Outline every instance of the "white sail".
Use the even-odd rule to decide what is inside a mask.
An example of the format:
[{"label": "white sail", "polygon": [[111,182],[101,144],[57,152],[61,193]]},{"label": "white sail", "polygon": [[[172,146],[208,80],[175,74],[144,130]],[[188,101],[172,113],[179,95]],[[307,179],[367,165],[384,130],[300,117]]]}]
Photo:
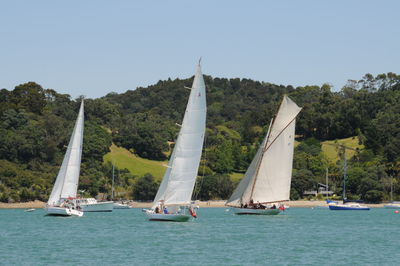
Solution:
[{"label": "white sail", "polygon": [[257,171],[263,152],[263,147],[265,146],[266,136],[263,141],[259,147],[258,150],[246,172],[243,178],[231,196],[228,200],[226,204],[232,206],[240,206],[242,203],[249,202],[251,189],[250,189],[253,185],[254,181],[254,177]]},{"label": "white sail", "polygon": [[199,64],[195,75],[188,102],[183,121],[168,167],[153,203],[153,208],[158,205],[161,200],[165,205],[186,205],[190,204],[191,198],[197,175],[202,151],[205,130],[206,112],[206,96],[205,85],[200,65]]},{"label": "white sail", "polygon": [[255,202],[266,203],[289,200],[294,146],[295,123],[295,119],[301,109],[288,97],[285,95],[278,111],[277,115],[269,129],[268,133],[253,161],[246,173],[244,178],[227,203],[227,205],[236,206],[242,204],[249,203],[251,199]]},{"label": "white sail", "polygon": [[62,197],[63,198],[76,197],[78,185],[80,170],[81,159],[83,138],[84,120],[84,102],[82,101],[78,115],[71,138],[65,155],[60,169],[58,174],[47,205],[56,205]]}]

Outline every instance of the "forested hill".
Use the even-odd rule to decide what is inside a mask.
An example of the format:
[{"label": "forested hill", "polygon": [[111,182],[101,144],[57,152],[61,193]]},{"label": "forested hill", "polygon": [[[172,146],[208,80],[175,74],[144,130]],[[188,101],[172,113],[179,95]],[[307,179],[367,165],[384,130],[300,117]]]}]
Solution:
[{"label": "forested hill", "polygon": [[[292,187],[292,199],[302,198],[304,190],[313,188],[319,182],[324,183],[325,168],[329,168],[330,180],[336,193],[341,193],[341,159],[337,163],[329,161],[321,148],[321,141],[357,137],[365,149],[359,150],[349,163],[348,189],[349,197],[371,201],[387,199],[390,186],[390,176],[398,177],[400,154],[400,76],[389,73],[375,76],[368,74],[358,81],[351,81],[338,92],[333,92],[329,85],[300,87],[284,86],[244,79],[230,79],[205,77],[208,107],[206,144],[200,171],[200,176],[194,197],[203,199],[228,197],[238,180],[232,179],[230,174],[244,172],[252,158],[259,142],[265,133],[270,120],[277,110],[283,94],[287,94],[303,109],[297,120],[296,133],[300,145],[296,147]],[[111,165],[103,162],[103,156],[108,152],[112,142],[131,151],[140,157],[156,160],[166,160],[179,128],[175,124],[181,122],[190,91],[184,87],[191,87],[192,78],[161,81],[154,85],[119,94],[111,93],[101,98],[85,100],[85,123],[83,160],[79,188],[87,194],[96,195],[100,193],[110,194]],[[12,91],[0,89],[0,201],[41,199],[46,201],[66,149],[79,106],[79,99],[72,100],[69,95],[60,94],[51,89],[44,89],[33,81],[18,86]],[[152,199],[159,181],[148,175],[141,177],[120,168],[119,187],[135,199]],[[395,181],[395,196],[400,188]],[[338,147],[339,156],[344,152]]]}]

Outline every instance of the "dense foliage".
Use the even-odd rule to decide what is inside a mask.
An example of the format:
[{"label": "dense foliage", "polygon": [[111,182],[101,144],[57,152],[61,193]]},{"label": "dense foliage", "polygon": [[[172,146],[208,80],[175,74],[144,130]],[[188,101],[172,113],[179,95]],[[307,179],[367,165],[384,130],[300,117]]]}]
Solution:
[{"label": "dense foliage", "polygon": [[[339,139],[356,136],[365,147],[348,162],[348,197],[374,202],[388,199],[392,177],[394,177],[394,196],[399,194],[400,128],[400,77],[392,73],[375,76],[368,74],[358,81],[351,81],[338,92],[331,91],[330,85],[297,87],[277,85],[245,79],[231,79],[206,77],[208,114],[205,148],[199,172],[202,177],[198,179],[194,196],[201,199],[227,198],[237,183],[229,178],[230,173],[244,173],[254,155],[261,138],[265,135],[269,122],[276,111],[283,94],[287,94],[303,109],[297,120],[296,134],[300,145],[296,146],[291,197],[295,199],[304,197],[304,191],[314,188],[319,183],[324,183],[326,167],[336,195],[340,195],[342,191],[343,161],[330,162],[321,150],[321,141]],[[107,153],[112,142],[142,157],[155,160],[163,160],[167,158],[179,129],[176,123],[181,123],[189,92],[185,86],[190,88],[193,78],[161,81],[154,85],[119,94],[111,93],[100,99],[85,99],[85,128],[83,157],[79,189],[94,196],[103,192],[109,197],[111,189],[111,166],[103,163],[103,155]],[[18,86],[12,91],[0,89],[0,201],[46,200],[49,194],[66,149],[81,99],[72,100],[69,95],[60,94],[50,89],[44,89],[33,81]],[[154,185],[158,183],[149,176],[136,177],[122,170],[121,184],[135,199],[149,199],[154,193]],[[343,155],[343,151],[338,148],[338,154]]]}]

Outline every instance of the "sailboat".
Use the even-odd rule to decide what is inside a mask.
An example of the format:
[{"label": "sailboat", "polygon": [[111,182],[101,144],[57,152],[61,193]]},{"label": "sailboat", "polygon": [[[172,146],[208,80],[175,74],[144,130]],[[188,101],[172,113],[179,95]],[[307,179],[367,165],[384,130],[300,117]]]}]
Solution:
[{"label": "sailboat", "polygon": [[234,207],[234,213],[239,214],[272,215],[279,214],[284,208],[283,201],[289,201],[292,169],[295,135],[295,121],[296,117],[301,110],[289,97],[285,95],[281,103],[276,117],[271,121],[268,132],[240,183],[226,203],[227,206]]},{"label": "sailboat", "polygon": [[114,201],[114,187],[115,181],[114,174],[115,166],[113,162],[112,167],[112,186],[111,195],[111,199],[113,202],[113,209],[129,209],[133,207],[129,205],[125,202],[121,201]]},{"label": "sailboat", "polygon": [[73,200],[76,198],[79,178],[81,160],[84,124],[84,102],[82,100],[77,118],[69,144],[60,169],[47,204],[45,208],[47,215],[70,216],[83,216],[83,212],[80,210],[80,206]]},{"label": "sailboat", "polygon": [[393,175],[391,178],[391,194],[390,192],[391,198],[390,203],[384,205],[384,208],[389,209],[400,209],[400,202],[397,202],[393,201]]},{"label": "sailboat", "polygon": [[328,204],[330,210],[370,210],[370,208],[366,206],[360,205],[359,203],[355,202],[348,201],[346,195],[346,186],[347,166],[346,150],[347,146],[341,145],[344,149],[344,165],[343,186],[343,192],[342,196],[343,200],[343,204],[338,203],[334,203],[332,202]]},{"label": "sailboat", "polygon": [[175,221],[184,222],[189,220],[191,216],[196,217],[194,210],[191,205],[191,199],[200,162],[205,132],[206,110],[206,96],[205,85],[199,62],[192,86],[187,106],[179,134],[172,152],[170,160],[163,178],[150,210],[146,210],[146,214],[149,220],[162,221]]}]

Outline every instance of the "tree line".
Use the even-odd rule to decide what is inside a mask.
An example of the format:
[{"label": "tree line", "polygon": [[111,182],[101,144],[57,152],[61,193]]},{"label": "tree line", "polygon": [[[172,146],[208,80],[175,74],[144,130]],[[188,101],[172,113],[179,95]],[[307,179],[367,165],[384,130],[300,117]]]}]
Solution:
[{"label": "tree line", "polygon": [[[304,198],[304,191],[313,188],[318,183],[324,183],[326,167],[330,171],[330,180],[337,196],[341,194],[343,170],[343,161],[330,162],[321,150],[321,141],[356,137],[365,148],[356,152],[348,163],[348,197],[373,202],[387,200],[393,176],[395,198],[399,195],[400,123],[400,77],[392,72],[375,76],[368,74],[359,80],[350,80],[340,91],[333,91],[330,85],[296,87],[279,85],[247,79],[228,79],[205,76],[208,111],[205,143],[194,196],[198,199],[227,199],[239,180],[232,178],[232,173],[244,173],[252,159],[282,98],[285,93],[303,108],[297,120],[296,133],[299,144],[295,149],[291,199]],[[141,157],[153,160],[167,160],[179,129],[175,124],[181,122],[190,91],[184,88],[191,86],[193,78],[160,81],[151,86],[121,93],[110,93],[101,98],[85,100],[85,120],[84,143],[79,190],[85,194],[95,196],[101,193],[109,196],[111,189],[111,165],[103,162],[103,156],[108,152],[112,143],[125,148]],[[61,94],[51,89],[44,89],[37,83],[30,82],[16,86],[12,91],[0,89],[0,201],[47,200],[67,146],[79,107],[80,98],[72,99],[68,94]],[[129,193],[125,196],[141,200],[152,200],[160,182],[150,175],[137,176],[121,168],[118,185]]]}]

